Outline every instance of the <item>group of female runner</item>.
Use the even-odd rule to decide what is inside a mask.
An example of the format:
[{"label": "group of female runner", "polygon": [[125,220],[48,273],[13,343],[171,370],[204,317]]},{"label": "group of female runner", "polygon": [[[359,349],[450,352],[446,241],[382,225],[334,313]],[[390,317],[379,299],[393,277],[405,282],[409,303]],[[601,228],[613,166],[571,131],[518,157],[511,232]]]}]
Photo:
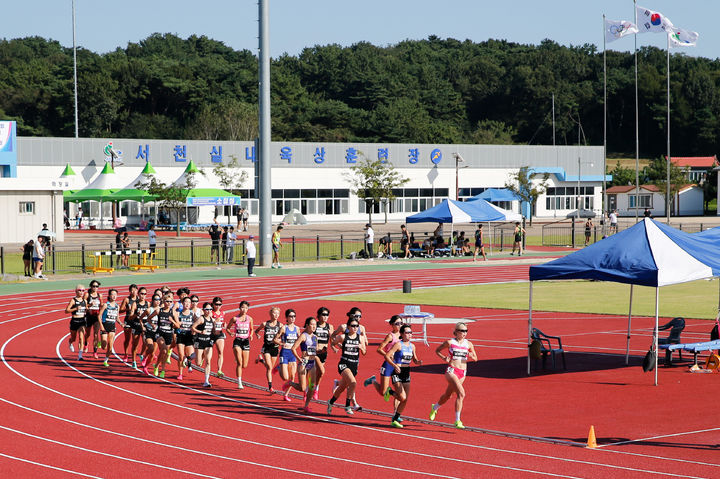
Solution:
[{"label": "group of female runner", "polygon": [[[146,288],[131,284],[127,295],[118,305],[118,290],[110,288],[104,301],[98,289],[100,282],[92,280],[89,291],[79,284],[65,311],[71,315],[69,346],[74,353],[74,343],[78,341],[78,359],[83,360],[83,350],[87,353],[89,344],[93,344],[96,359],[98,346],[105,350],[104,366],[109,367],[117,323],[123,327],[124,362],[131,362],[134,368],[138,368],[138,360],[143,373],[164,378],[174,349],[177,355],[178,380],[183,380],[183,374],[192,372],[191,362],[195,360],[198,368],[204,371],[203,387],[211,387],[210,378],[213,350],[217,355],[217,377],[223,378],[223,352],[227,335],[232,336],[238,388],[243,389],[242,375],[249,362],[252,336],[262,341],[261,351],[254,363],[264,364],[269,393],[274,394],[272,375],[277,372],[283,381],[283,399],[289,402],[292,389],[304,394],[303,412],[311,413],[310,400],[318,400],[320,383],[325,375],[329,347],[340,354],[337,370],[339,375],[327,404],[327,413],[331,414],[337,400],[346,392],[345,411],[349,416],[362,409],[356,398],[357,375],[360,356],[368,353],[368,333],[361,323],[362,311],[355,306],[348,311],[346,323],[336,329],[328,322],[330,311],[325,307],[319,308],[315,316],[307,317],[301,327],[296,324],[297,314],[294,309],[284,310],[285,322],[280,323],[281,309],[272,306],[267,320],[254,327],[253,318],[247,314],[251,304],[241,300],[237,314],[226,320],[221,297],[200,304],[200,299],[187,288],[180,288],[174,295],[168,286],[155,290],[150,299]],[[402,416],[410,391],[410,363],[422,364],[412,339],[412,328],[396,315],[388,319],[391,329],[375,351],[384,358],[379,372],[380,382],[375,374],[363,382],[365,387],[372,386],[387,402],[392,396],[394,404],[393,427],[402,428]],[[461,322],[456,325],[453,338],[442,343],[435,353],[448,364],[445,374],[447,388],[436,404],[432,405],[430,419],[434,420],[439,408],[455,394],[455,427],[464,428],[460,418],[465,392],[463,386],[468,360],[477,360],[473,346],[467,339],[467,325]]]}]

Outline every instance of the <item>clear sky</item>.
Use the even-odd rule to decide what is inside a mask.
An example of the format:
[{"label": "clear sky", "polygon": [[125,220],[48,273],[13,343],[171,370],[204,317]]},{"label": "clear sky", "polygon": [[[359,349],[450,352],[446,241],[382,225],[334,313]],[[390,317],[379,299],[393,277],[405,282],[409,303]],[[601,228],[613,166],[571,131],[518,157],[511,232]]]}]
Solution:
[{"label": "clear sky", "polygon": [[[271,56],[276,57],[285,53],[296,55],[305,47],[335,43],[346,46],[363,40],[383,47],[407,39],[424,39],[431,35],[479,42],[492,38],[536,45],[546,37],[564,45],[596,44],[602,50],[602,13],[610,19],[634,21],[633,0],[512,0],[508,1],[488,0],[270,0]],[[77,44],[100,54],[143,39],[155,32],[176,34],[184,38],[193,34],[204,35],[237,49],[257,50],[257,2],[252,0],[121,0],[76,0]],[[0,8],[0,37],[8,39],[29,36],[39,36],[56,40],[67,46],[72,46],[71,0],[6,0]],[[720,30],[716,25],[720,10],[720,0],[638,0],[639,5],[663,13],[678,27],[699,32],[698,47],[681,49],[685,54],[716,59],[720,54]],[[666,41],[662,34],[638,34],[638,46],[651,45],[665,49]],[[631,51],[634,43],[631,36],[609,44],[609,48]]]}]

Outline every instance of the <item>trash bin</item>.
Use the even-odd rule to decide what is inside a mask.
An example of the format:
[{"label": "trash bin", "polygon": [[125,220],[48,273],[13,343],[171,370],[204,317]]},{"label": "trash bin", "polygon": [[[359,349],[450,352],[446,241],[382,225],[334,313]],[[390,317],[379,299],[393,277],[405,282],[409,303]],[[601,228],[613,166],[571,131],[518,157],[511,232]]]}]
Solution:
[{"label": "trash bin", "polygon": [[403,280],[403,293],[411,293],[411,280]]}]

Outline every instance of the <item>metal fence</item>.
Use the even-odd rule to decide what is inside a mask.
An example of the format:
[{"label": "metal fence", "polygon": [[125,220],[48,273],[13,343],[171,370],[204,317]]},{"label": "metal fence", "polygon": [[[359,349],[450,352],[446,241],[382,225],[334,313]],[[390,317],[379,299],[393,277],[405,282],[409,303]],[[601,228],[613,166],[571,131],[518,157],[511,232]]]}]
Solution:
[{"label": "metal fence", "polygon": [[[586,244],[586,236],[585,225],[584,221],[569,222],[565,221],[561,222],[551,223],[542,226],[542,246],[557,246],[578,247]],[[634,225],[634,221],[630,222],[618,222],[617,231],[611,230],[609,225],[596,224],[591,228],[589,240],[587,244],[591,244],[596,242],[603,238],[603,235],[610,235],[628,228]],[[701,223],[673,223],[671,226],[685,232],[691,233],[700,232],[715,226]]]},{"label": "metal fence", "polygon": [[[360,236],[340,236],[293,237],[283,238],[283,246],[280,251],[280,263],[339,259],[348,258],[364,249],[364,238]],[[161,269],[180,268],[187,268],[227,264],[227,248],[218,246],[219,255],[214,252],[210,239],[189,239],[158,242],[151,262]],[[88,272],[88,268],[95,266],[96,252],[110,252],[114,254],[101,256],[102,266],[120,269],[122,265],[121,255],[115,254],[119,251],[114,243],[106,244],[82,244],[80,248],[55,245],[47,252],[43,268],[44,274],[79,273]],[[22,276],[24,271],[24,265],[21,248],[9,248],[0,246],[0,274],[11,274]],[[232,265],[245,265],[246,240],[242,239],[234,245]],[[129,254],[128,259],[128,266],[142,264],[142,254]],[[149,249],[147,244],[137,242],[137,249]],[[394,249],[399,252],[399,242]]]}]

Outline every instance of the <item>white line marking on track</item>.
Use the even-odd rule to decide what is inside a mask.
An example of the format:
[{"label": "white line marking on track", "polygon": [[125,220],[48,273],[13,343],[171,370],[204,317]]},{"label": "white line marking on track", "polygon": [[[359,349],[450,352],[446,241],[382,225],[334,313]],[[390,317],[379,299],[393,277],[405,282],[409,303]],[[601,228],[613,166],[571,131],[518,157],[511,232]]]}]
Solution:
[{"label": "white line marking on track", "polygon": [[94,476],[75,471],[70,470],[54,466],[49,465],[26,459],[1,453],[0,452],[0,457],[4,457],[13,460],[19,461],[45,468],[51,469],[68,473],[73,475],[78,476],[86,477],[96,479],[103,479],[99,476]]},{"label": "white line marking on track", "polygon": [[[82,447],[36,435],[10,428],[0,425],[0,429],[2,429],[22,435],[47,442],[78,450],[92,454],[97,454],[103,456],[144,465],[192,475],[214,479],[222,479],[216,476],[211,476],[196,472],[188,471],[154,463],[123,457],[89,448]],[[154,443],[166,447],[170,447],[165,444],[159,443]]]}]

